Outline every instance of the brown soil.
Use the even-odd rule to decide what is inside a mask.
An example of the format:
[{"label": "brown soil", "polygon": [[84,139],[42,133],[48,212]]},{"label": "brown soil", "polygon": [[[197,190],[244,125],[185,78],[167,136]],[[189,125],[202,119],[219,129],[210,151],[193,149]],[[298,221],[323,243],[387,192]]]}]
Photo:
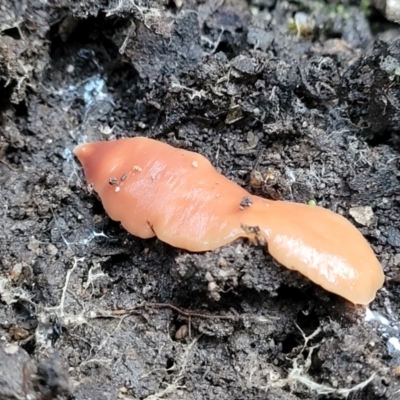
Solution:
[{"label": "brown soil", "polygon": [[[0,151],[0,341],[0,399],[250,399],[336,399],[347,395],[352,399],[400,399],[400,269],[400,30],[376,11],[356,1],[262,1],[174,0],[164,4],[159,1],[5,0],[0,1],[0,104],[1,110]],[[156,240],[142,240],[130,235],[107,217],[97,197],[86,188],[81,169],[71,152],[75,145],[86,141],[142,135],[205,154],[222,173],[254,193],[270,198],[301,202],[312,200],[349,218],[367,238],[382,263],[387,280],[369,309],[356,307],[278,265],[263,249],[240,241],[212,253],[190,254]],[[371,207],[374,217],[362,219],[365,207]],[[261,185],[250,185],[255,173],[261,176]],[[307,13],[308,19],[302,22],[298,11]]]}]

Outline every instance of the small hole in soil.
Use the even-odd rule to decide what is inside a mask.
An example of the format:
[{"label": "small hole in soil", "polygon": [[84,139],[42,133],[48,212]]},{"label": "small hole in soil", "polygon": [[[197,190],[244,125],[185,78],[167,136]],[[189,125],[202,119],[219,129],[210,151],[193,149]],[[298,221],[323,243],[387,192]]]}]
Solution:
[{"label": "small hole in soil", "polygon": [[[13,85],[9,85],[6,87],[4,87],[4,81],[0,83],[0,110],[9,106],[9,98],[13,90]],[[1,116],[0,118],[0,123],[1,121]]]},{"label": "small hole in soil", "polygon": [[320,325],[320,323],[318,315],[316,314],[314,310],[306,310],[309,311],[305,314],[302,309],[297,315],[296,319],[298,324],[305,333],[307,335],[309,335],[313,333]]},{"label": "small hole in soil", "polygon": [[318,349],[315,349],[312,354],[311,358],[312,360],[311,365],[309,371],[312,374],[318,374],[322,372],[322,367],[323,363],[322,359],[321,361],[318,355]]},{"label": "small hole in soil", "polygon": [[390,385],[390,381],[386,378],[383,378],[381,381],[382,384],[387,387]]},{"label": "small hole in soil", "polygon": [[103,204],[99,201],[95,201],[94,203],[93,201],[93,206],[92,210],[93,214],[100,214],[100,215],[105,213],[104,208],[102,205]]},{"label": "small hole in soil", "polygon": [[7,29],[1,32],[3,33],[1,34],[11,37],[16,40],[20,40],[21,38],[20,31],[16,28],[9,28],[11,29]]},{"label": "small hole in soil", "polygon": [[177,7],[175,2],[173,0],[169,0],[168,3],[168,8],[170,8],[175,11],[178,10],[178,7]]},{"label": "small hole in soil", "polygon": [[28,116],[28,110],[27,106],[25,102],[21,102],[17,104],[14,107],[16,115],[16,116],[20,116],[25,117],[23,116]]},{"label": "small hole in soil", "polygon": [[21,345],[21,349],[22,347],[29,355],[33,355],[35,352],[35,340],[33,339]]},{"label": "small hole in soil", "polygon": [[282,352],[286,354],[291,352],[295,347],[299,346],[300,343],[296,334],[290,333],[282,342]]},{"label": "small hole in soil", "polygon": [[232,60],[233,58],[237,56],[237,53],[233,48],[228,41],[222,40],[221,41],[218,45],[216,51],[215,49],[215,53],[222,52],[227,56],[228,60]]},{"label": "small hole in soil", "polygon": [[120,263],[128,262],[130,258],[129,255],[125,254],[115,254],[111,256],[110,257],[110,258],[104,262],[103,262],[102,266],[104,271],[108,272],[113,270],[115,265],[122,264]]},{"label": "small hole in soil", "polygon": [[168,373],[171,374],[174,372],[171,370],[170,370],[174,365],[174,360],[173,358],[169,358],[167,359],[166,368]]},{"label": "small hole in soil", "polygon": [[25,323],[29,321],[37,321],[36,315],[30,305],[25,306],[25,304],[21,302],[17,302],[12,305],[12,308],[15,314],[18,321],[19,322],[23,322]]},{"label": "small hole in soil", "polygon": [[293,287],[285,286],[287,285],[282,285],[277,291],[279,298],[286,299],[290,299],[293,301],[300,301],[305,299],[304,289],[298,289]]}]

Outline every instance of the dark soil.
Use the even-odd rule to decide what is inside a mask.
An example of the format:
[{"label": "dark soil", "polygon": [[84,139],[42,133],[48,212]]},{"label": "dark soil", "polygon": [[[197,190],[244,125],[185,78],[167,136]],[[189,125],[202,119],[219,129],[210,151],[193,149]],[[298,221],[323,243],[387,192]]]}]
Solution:
[{"label": "dark soil", "polygon": [[[364,1],[265,1],[175,0],[164,3],[147,0],[75,0],[1,0],[0,5],[0,183],[0,339],[0,399],[241,399],[334,399],[348,396],[352,399],[400,399],[400,30]],[[76,143],[142,135],[204,154],[224,174],[252,192],[268,198],[317,203],[349,218],[367,238],[383,265],[387,281],[369,308],[354,306],[279,265],[262,249],[240,241],[212,253],[190,254],[157,241],[136,239],[107,217],[97,197],[87,189],[80,166],[71,153]]]}]

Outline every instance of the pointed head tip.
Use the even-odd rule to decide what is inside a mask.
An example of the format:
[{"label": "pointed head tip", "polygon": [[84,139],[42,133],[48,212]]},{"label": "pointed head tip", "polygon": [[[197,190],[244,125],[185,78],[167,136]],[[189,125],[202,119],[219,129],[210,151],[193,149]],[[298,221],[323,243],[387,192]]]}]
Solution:
[{"label": "pointed head tip", "polygon": [[101,141],[97,142],[90,142],[81,144],[75,147],[73,151],[83,168],[87,182],[92,183],[97,182],[98,179],[102,180],[104,173],[106,176],[115,164],[115,145],[119,141]]},{"label": "pointed head tip", "polygon": [[94,164],[99,164],[101,160],[104,150],[107,150],[107,144],[111,142],[89,142],[77,145],[74,149],[73,152],[83,166],[85,170],[90,167]]},{"label": "pointed head tip", "polygon": [[91,152],[91,148],[94,148],[93,143],[85,143],[77,145],[74,149],[73,152],[81,162],[85,160],[90,154]]},{"label": "pointed head tip", "polygon": [[102,147],[102,143],[108,143],[106,142],[89,142],[78,145],[74,148],[73,152],[78,159],[83,168],[85,175],[87,180],[92,181],[95,177],[93,176],[99,168],[103,159],[101,150],[103,146]]}]

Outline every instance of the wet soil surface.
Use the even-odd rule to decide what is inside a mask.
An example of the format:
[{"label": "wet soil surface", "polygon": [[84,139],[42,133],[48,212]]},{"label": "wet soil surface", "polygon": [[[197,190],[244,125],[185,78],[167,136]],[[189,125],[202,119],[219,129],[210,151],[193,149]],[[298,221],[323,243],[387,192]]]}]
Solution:
[{"label": "wet soil surface", "polygon": [[[400,28],[363,2],[273,1],[174,0],[166,3],[144,0],[76,1],[0,0],[0,183],[0,399],[315,399],[396,399],[400,398],[400,169]],[[272,199],[316,203],[348,217],[365,236],[381,261],[387,281],[369,308],[353,305],[277,264],[265,250],[241,240],[211,253],[193,254],[170,247],[156,239],[144,240],[132,236],[106,215],[97,196],[87,189],[80,166],[71,152],[77,143],[143,135],[204,154],[220,172],[255,194]]]}]

